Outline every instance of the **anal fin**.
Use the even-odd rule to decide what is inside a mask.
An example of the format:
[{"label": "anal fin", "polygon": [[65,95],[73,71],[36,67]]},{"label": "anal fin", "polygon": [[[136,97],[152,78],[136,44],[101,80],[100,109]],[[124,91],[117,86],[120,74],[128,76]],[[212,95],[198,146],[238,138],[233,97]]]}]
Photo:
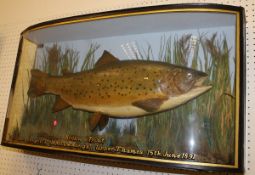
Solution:
[{"label": "anal fin", "polygon": [[52,112],[56,113],[54,112],[58,112],[67,108],[71,106],[71,105],[64,101],[60,96],[56,96],[56,100],[52,110]]},{"label": "anal fin", "polygon": [[109,119],[109,117],[105,116],[101,117],[101,118],[99,122],[99,127],[100,131],[104,129],[108,123]]},{"label": "anal fin", "polygon": [[160,107],[164,101],[168,99],[169,98],[163,97],[161,98],[153,98],[137,101],[133,102],[132,105],[133,105],[144,110],[148,112],[156,112]]},{"label": "anal fin", "polygon": [[109,117],[100,113],[94,113],[89,119],[89,126],[91,131],[93,131],[98,127],[100,131],[103,130],[108,123],[109,119]]}]

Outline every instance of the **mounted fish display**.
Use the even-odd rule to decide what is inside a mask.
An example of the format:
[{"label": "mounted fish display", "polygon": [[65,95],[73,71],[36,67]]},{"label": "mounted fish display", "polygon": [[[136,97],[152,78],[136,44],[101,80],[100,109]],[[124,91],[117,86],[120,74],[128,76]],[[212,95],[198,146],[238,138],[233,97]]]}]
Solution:
[{"label": "mounted fish display", "polygon": [[[180,6],[170,5],[126,10],[79,16],[37,24],[28,28],[22,33],[9,102],[2,144],[6,146],[39,151],[49,150],[48,156],[55,158],[55,154],[59,154],[57,158],[69,156],[76,159],[79,154],[79,161],[94,163],[98,159],[104,165],[123,165],[130,164],[130,168],[139,166],[143,169],[152,166],[157,170],[171,172],[173,168],[192,170],[215,171],[242,171],[242,143],[244,100],[244,64],[243,9],[239,7],[219,5],[213,5],[190,4]],[[188,17],[192,22],[185,22]]]},{"label": "mounted fish display", "polygon": [[54,94],[58,96],[53,108],[53,113],[62,110],[71,106],[75,109],[79,109],[94,112],[96,112],[90,122],[92,131],[100,123],[107,123],[108,117],[126,118],[133,117],[141,117],[153,113],[168,110],[185,103],[210,89],[211,86],[202,85],[203,81],[207,78],[207,74],[202,72],[179,66],[153,61],[141,61],[137,60],[121,61],[105,50],[102,56],[95,65],[95,69],[77,73],[67,73],[62,76],[50,76],[38,70],[31,70],[32,77],[28,95],[34,97],[49,93]]}]

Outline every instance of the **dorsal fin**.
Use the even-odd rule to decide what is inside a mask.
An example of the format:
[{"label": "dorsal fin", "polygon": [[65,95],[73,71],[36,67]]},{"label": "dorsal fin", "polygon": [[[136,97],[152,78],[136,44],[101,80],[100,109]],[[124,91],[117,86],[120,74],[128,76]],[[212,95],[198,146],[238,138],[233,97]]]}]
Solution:
[{"label": "dorsal fin", "polygon": [[108,64],[118,61],[119,61],[119,59],[115,57],[109,52],[105,50],[102,55],[97,62],[96,61],[95,67],[97,67]]}]

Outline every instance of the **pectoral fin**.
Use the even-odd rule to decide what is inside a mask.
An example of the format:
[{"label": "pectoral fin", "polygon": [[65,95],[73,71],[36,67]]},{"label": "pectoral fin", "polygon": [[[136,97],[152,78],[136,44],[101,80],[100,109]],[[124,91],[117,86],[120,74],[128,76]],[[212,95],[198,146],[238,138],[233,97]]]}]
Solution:
[{"label": "pectoral fin", "polygon": [[137,107],[141,108],[146,111],[149,112],[153,112],[157,111],[165,100],[167,100],[167,98],[165,97],[161,98],[153,98],[137,101],[136,101],[131,104]]},{"label": "pectoral fin", "polygon": [[100,131],[103,130],[108,123],[109,119],[109,117],[100,113],[95,113],[90,117],[89,122],[89,126],[91,131],[94,131],[98,126]]},{"label": "pectoral fin", "polygon": [[58,112],[67,108],[71,106],[72,105],[70,105],[66,102],[59,96],[57,96],[56,99],[55,103],[53,107],[52,112]]}]

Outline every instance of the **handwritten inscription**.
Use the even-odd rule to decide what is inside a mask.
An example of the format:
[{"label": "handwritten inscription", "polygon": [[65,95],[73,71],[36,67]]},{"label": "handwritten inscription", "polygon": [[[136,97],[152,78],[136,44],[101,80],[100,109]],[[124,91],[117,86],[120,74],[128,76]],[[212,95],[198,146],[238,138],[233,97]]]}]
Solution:
[{"label": "handwritten inscription", "polygon": [[77,149],[79,150],[96,152],[111,153],[116,153],[140,156],[158,158],[170,159],[189,160],[195,160],[195,154],[185,153],[171,153],[167,151],[153,150],[144,150],[132,148],[130,148],[122,146],[108,146],[104,145],[105,141],[105,138],[101,137],[88,137],[84,139],[80,139],[79,137],[71,135],[69,135],[64,138],[66,139],[46,138],[42,137],[37,139],[30,140],[31,143],[36,144],[50,146],[63,146],[67,148]]},{"label": "handwritten inscription", "polygon": [[75,141],[81,141],[81,139],[76,136],[72,135],[67,135],[66,138],[66,140]]},{"label": "handwritten inscription", "polygon": [[102,144],[104,143],[105,139],[100,137],[89,137],[88,140],[89,143],[93,143]]},{"label": "handwritten inscription", "polygon": [[120,146],[116,146],[110,147],[108,146],[96,145],[95,148],[96,151],[105,152],[115,152],[128,154],[137,155],[143,155],[144,153],[143,151],[138,149],[128,148]]},{"label": "handwritten inscription", "polygon": [[191,160],[195,160],[195,154],[183,153],[170,153],[166,151],[164,152],[162,152],[158,150],[148,150],[147,153],[148,156],[153,157],[160,157],[172,159],[182,159]]}]

